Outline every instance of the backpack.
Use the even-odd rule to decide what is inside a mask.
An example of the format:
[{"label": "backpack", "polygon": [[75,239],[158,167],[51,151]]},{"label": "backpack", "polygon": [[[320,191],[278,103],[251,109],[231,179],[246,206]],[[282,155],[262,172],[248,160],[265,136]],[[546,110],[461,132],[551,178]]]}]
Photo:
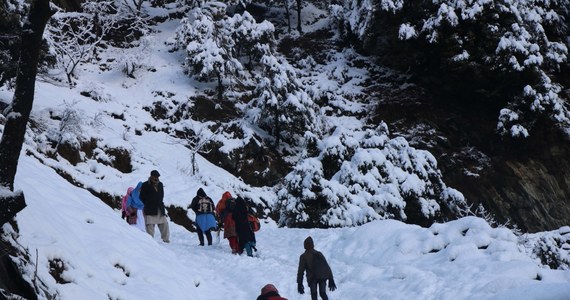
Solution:
[{"label": "backpack", "polygon": [[332,272],[323,254],[317,251],[315,251],[313,256],[313,260],[311,265],[310,267],[312,274],[313,280],[323,280],[330,279]]},{"label": "backpack", "polygon": [[259,219],[254,215],[252,213],[248,213],[247,219],[248,217],[248,222],[253,232],[258,232],[261,226]]},{"label": "backpack", "polygon": [[197,207],[197,211],[200,213],[213,213],[214,211],[214,207],[213,203],[210,198],[206,197],[201,197],[198,201]]}]

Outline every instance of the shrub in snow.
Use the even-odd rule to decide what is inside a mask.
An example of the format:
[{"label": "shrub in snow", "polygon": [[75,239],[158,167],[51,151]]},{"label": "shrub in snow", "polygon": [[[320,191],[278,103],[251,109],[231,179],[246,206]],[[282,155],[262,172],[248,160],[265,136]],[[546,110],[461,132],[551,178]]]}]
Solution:
[{"label": "shrub in snow", "polygon": [[55,142],[57,149],[60,145],[65,144],[69,145],[75,149],[79,149],[81,137],[83,133],[83,113],[79,111],[74,107],[75,103],[65,103],[66,107],[58,114],[57,112],[53,112],[52,117],[60,120],[58,130],[51,130],[49,134],[49,139]]},{"label": "shrub in snow", "polygon": [[44,36],[52,52],[57,59],[57,63],[65,73],[69,84],[73,83],[72,78],[76,76],[75,72],[78,65],[91,59],[96,52],[96,48],[101,42],[105,33],[109,28],[108,23],[99,23],[95,15],[88,13],[69,13],[60,11],[53,16],[48,23]]},{"label": "shrub in snow", "polygon": [[90,0],[82,3],[83,12],[91,14],[98,30],[100,34],[104,31],[103,37],[104,41],[116,47],[129,48],[133,46],[139,38],[145,36],[151,31],[150,24],[150,17],[146,15],[141,7],[144,1],[137,0],[129,1],[104,1]]},{"label": "shrub in snow", "polygon": [[448,0],[425,1],[383,0],[374,1],[347,0],[333,7],[333,12],[347,31],[361,39],[367,48],[404,69],[412,69],[424,78],[429,78],[431,84],[439,82],[435,89],[474,95],[473,100],[493,100],[506,109],[501,111],[497,128],[499,133],[512,136],[527,137],[535,121],[542,115],[548,117],[565,130],[570,129],[570,113],[566,107],[560,85],[556,81],[556,75],[562,64],[567,61],[568,50],[565,41],[568,34],[567,20],[570,16],[570,0],[503,0],[499,1],[483,0],[464,1]]},{"label": "shrub in snow", "polygon": [[521,235],[519,243],[524,251],[530,256],[540,261],[540,263],[553,269],[570,270],[570,227],[566,226],[557,230],[532,234],[527,234]]},{"label": "shrub in snow", "polygon": [[467,208],[462,194],[444,185],[435,159],[429,152],[415,149],[409,146],[404,138],[389,139],[386,123],[375,128],[356,130],[336,129],[330,136],[320,140],[311,135],[307,137],[310,145],[307,157],[301,160],[286,177],[283,188],[278,192],[281,225],[297,227],[326,227],[353,226],[380,219],[396,219],[421,224],[428,224],[444,215],[454,214],[458,215]]},{"label": "shrub in snow", "polygon": [[131,78],[135,78],[134,74],[136,70],[140,69],[147,63],[150,56],[150,48],[153,42],[151,38],[147,38],[143,37],[140,41],[139,46],[127,49],[124,49],[118,59],[113,63],[113,67],[119,69],[123,73]]}]

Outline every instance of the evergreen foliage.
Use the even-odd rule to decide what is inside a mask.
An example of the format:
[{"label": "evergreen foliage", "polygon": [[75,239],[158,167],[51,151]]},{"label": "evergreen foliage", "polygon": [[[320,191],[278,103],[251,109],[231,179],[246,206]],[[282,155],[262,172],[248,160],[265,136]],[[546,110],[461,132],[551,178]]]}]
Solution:
[{"label": "evergreen foliage", "polygon": [[532,234],[525,234],[520,236],[519,241],[524,251],[530,256],[538,260],[543,265],[550,267],[551,269],[568,270],[570,269],[570,227],[566,226],[557,230]]},{"label": "evergreen foliage", "polygon": [[492,102],[500,111],[497,129],[500,134],[513,136],[526,137],[539,117],[545,116],[555,121],[558,126],[569,133],[570,115],[557,76],[563,63],[567,61],[568,50],[565,41],[568,34],[567,22],[570,10],[570,1],[524,0],[421,1],[387,0],[369,1],[349,0],[332,9],[347,32],[363,41],[365,48],[384,58],[386,62],[404,69],[412,68],[413,72],[428,80],[427,85],[439,90],[453,101],[471,101]]},{"label": "evergreen foliage", "polygon": [[283,138],[288,144],[295,145],[302,137],[306,130],[319,129],[317,113],[317,108],[310,97],[300,86],[296,80],[296,72],[288,63],[285,59],[272,56],[269,52],[261,58],[261,62],[263,75],[260,79],[253,94],[255,98],[249,102],[246,111],[248,119],[253,123],[266,130],[274,137],[274,146],[278,146]]},{"label": "evergreen foliage", "polygon": [[[351,131],[338,128],[329,136],[318,142],[318,155],[304,158],[285,179],[284,187],[278,193],[281,209],[280,223],[287,226],[310,227],[327,227],[354,226],[380,219],[395,219],[423,224],[428,224],[441,217],[447,212],[452,211],[458,215],[466,208],[465,200],[460,193],[447,187],[443,182],[434,157],[428,152],[412,148],[403,138],[389,139],[387,126],[383,123],[377,127]],[[419,212],[412,212],[407,210],[408,205],[417,208]]]}]

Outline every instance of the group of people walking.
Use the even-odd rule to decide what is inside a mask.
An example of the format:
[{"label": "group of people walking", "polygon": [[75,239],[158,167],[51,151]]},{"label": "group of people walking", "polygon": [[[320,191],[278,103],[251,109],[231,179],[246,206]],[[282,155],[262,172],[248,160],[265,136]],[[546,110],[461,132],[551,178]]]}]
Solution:
[{"label": "group of people walking", "polygon": [[170,235],[168,222],[166,218],[166,212],[163,200],[164,196],[164,188],[162,183],[159,178],[161,174],[156,170],[152,170],[147,181],[143,182],[139,182],[135,188],[129,188],[126,195],[123,197],[122,206],[122,214],[129,224],[133,225],[143,231],[146,231],[149,235],[154,236],[155,229],[155,225],[158,226],[161,235],[161,239],[166,243],[170,243]]},{"label": "group of people walking", "polygon": [[196,227],[199,240],[200,246],[204,246],[204,236],[205,234],[208,245],[212,245],[212,235],[211,231],[218,227],[217,217],[220,223],[220,227],[223,228],[224,236],[228,241],[233,254],[242,254],[245,250],[248,256],[253,256],[253,251],[256,245],[255,233],[248,220],[249,209],[244,199],[240,197],[234,198],[231,193],[226,191],[215,207],[212,200],[201,187],[189,206],[196,214]]},{"label": "group of people walking", "polygon": [[[245,251],[248,256],[253,256],[256,244],[255,233],[248,219],[249,207],[243,198],[239,197],[234,198],[229,191],[225,191],[216,205],[201,187],[189,206],[196,214],[196,228],[200,246],[205,246],[204,234],[208,245],[212,245],[212,230],[218,228],[217,217],[223,229],[224,236],[228,241],[233,254],[241,254]],[[159,179],[160,173],[156,170],[152,170],[147,181],[138,183],[135,188],[129,188],[122,202],[122,214],[128,223],[153,236],[157,225],[161,235],[161,239],[166,243],[170,243],[170,236],[166,212],[163,200],[164,196],[164,188]],[[317,294],[324,300],[329,300],[326,291],[326,284],[328,280],[329,290],[334,291],[336,287],[331,269],[323,254],[314,249],[314,240],[309,236],[304,241],[304,252],[300,255],[297,275],[298,293],[304,294],[303,278],[305,273],[312,300],[317,300]],[[273,284],[268,284],[263,287],[257,300],[288,300],[279,295],[277,288]]]}]

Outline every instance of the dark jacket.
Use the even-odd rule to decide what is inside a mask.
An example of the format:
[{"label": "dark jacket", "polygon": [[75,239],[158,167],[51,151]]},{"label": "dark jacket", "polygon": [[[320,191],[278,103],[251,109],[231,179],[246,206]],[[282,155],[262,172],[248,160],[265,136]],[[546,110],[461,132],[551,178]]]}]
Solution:
[{"label": "dark jacket", "polygon": [[273,291],[272,291],[265,294],[258,296],[256,300],[287,300],[287,299],[280,296],[277,292]]},{"label": "dark jacket", "polygon": [[142,184],[140,194],[140,200],[144,203],[144,207],[143,211],[145,215],[158,215],[160,211],[165,216],[165,207],[163,201],[164,195],[163,184],[159,181],[155,187],[150,179]]},{"label": "dark jacket", "polygon": [[[299,262],[297,278],[297,283],[302,284],[303,277],[305,270],[307,274],[307,283],[310,285],[312,281],[325,280],[334,280],[333,275],[329,265],[322,253],[314,249],[313,241],[311,237],[309,237],[304,241],[306,251],[300,255]],[[325,267],[318,270],[312,270],[314,259],[322,259]],[[318,255],[321,258],[317,258]]]},{"label": "dark jacket", "polygon": [[200,187],[196,195],[193,199],[191,203],[190,208],[197,214],[195,215],[205,214],[201,212],[199,212],[199,199],[204,198],[208,199],[211,205],[213,211],[210,213],[214,214],[214,209],[215,207],[213,201],[210,197],[208,197],[204,190]]},{"label": "dark jacket", "polygon": [[235,222],[236,230],[238,237],[239,249],[242,250],[248,242],[256,242],[255,235],[249,224],[247,217],[248,213],[247,207],[243,198],[237,196],[235,207],[232,216]]}]

